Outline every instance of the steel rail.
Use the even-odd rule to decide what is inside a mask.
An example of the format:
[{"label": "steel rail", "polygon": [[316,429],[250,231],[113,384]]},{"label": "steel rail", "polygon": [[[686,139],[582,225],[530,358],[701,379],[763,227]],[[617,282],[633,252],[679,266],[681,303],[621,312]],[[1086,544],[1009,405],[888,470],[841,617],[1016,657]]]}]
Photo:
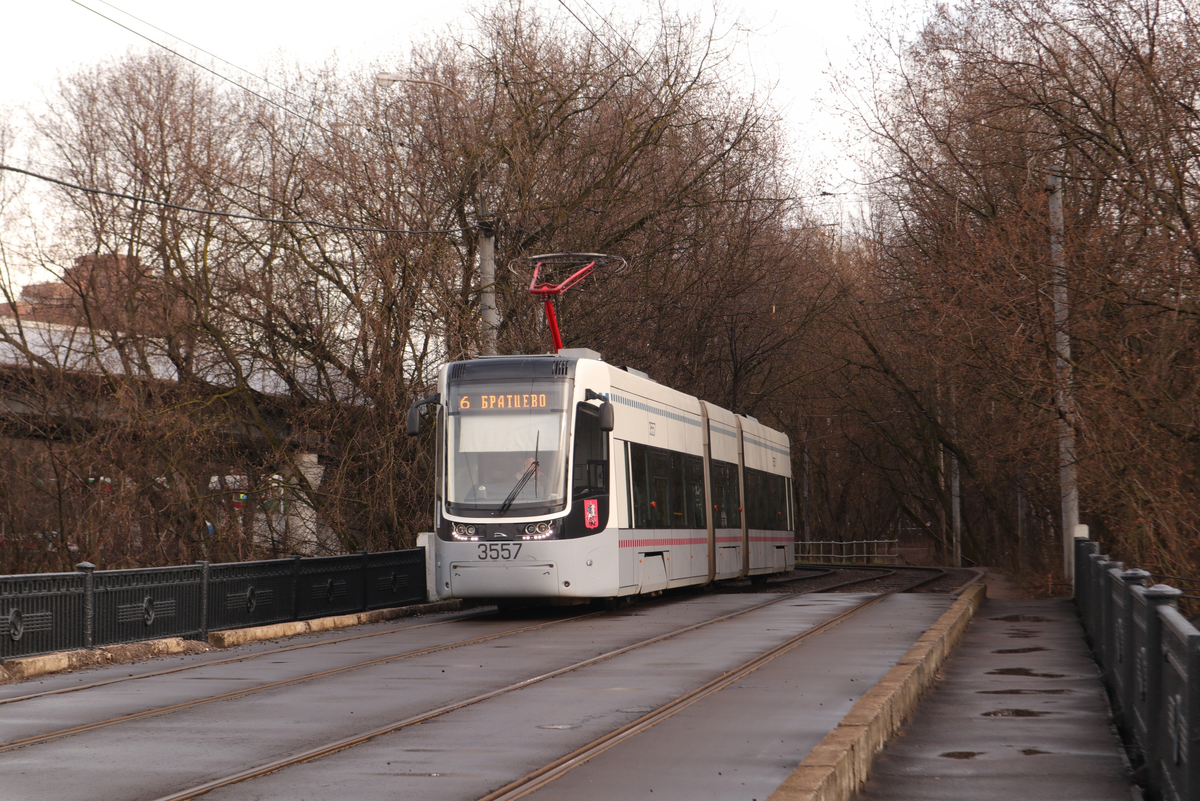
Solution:
[{"label": "steel rail", "polygon": [[809,592],[823,592],[831,590],[871,581],[875,581],[895,575],[897,571],[890,568],[879,568],[875,567],[857,568],[852,567],[843,569],[855,570],[853,569],[876,571],[880,575],[867,576],[849,580],[827,586],[814,588]]},{"label": "steel rail", "polygon": [[907,592],[918,587],[949,575],[948,571],[944,568],[920,566],[846,566],[836,568],[836,570],[871,570],[880,572],[884,575],[866,577],[811,590],[815,592],[822,592],[846,586],[880,580],[905,572],[928,572],[934,574],[927,578],[913,584],[899,588],[894,592]]},{"label": "steel rail", "polygon": [[600,612],[591,612],[587,614],[561,618],[463,640],[403,652],[326,670],[169,705],[154,708],[19,739],[0,743],[0,753],[42,744],[89,731],[152,716],[161,715],[210,703],[239,698],[260,692],[336,675],[354,670],[486,642],[508,636],[547,627],[562,622],[578,620],[604,613]]},{"label": "steel rail", "polygon": [[745,662],[723,675],[669,702],[633,721],[608,733],[536,770],[482,797],[478,801],[514,801],[536,791],[598,755],[669,718],[709,696],[716,693],[797,647],[806,640],[827,631],[894,594],[907,591],[940,577],[939,574],[877,595],[813,627]]},{"label": "steel rail", "polygon": [[211,791],[270,774],[294,765],[322,758],[405,728],[420,724],[458,710],[603,662],[632,651],[645,647],[788,600],[789,596],[780,597],[708,620],[693,624],[597,655],[564,667],[427,711],[366,732],[319,746],[158,798],[154,801],[183,801],[201,796]]},{"label": "steel rail", "polygon": [[[903,570],[908,568],[893,568],[878,566],[848,566],[825,569],[815,575],[786,578],[772,580],[763,585],[752,586],[737,589],[741,592],[760,592],[772,587],[776,587],[794,582],[805,581],[829,576],[844,570],[867,570],[883,573],[883,575],[874,575],[845,581],[825,586],[816,587],[797,594],[806,594],[810,592],[823,592],[865,582],[874,581],[896,574],[898,570]],[[936,568],[915,568],[919,569],[938,569]],[[803,567],[807,570],[813,568]]]},{"label": "steel rail", "polygon": [[768,584],[777,584],[814,579],[833,574],[835,570],[831,568],[811,568],[801,567],[800,570],[811,573],[811,575],[799,576],[787,576],[786,574],[782,577],[777,578],[773,576],[768,577]]},{"label": "steel rail", "polygon": [[98,681],[18,696],[0,699],[0,706],[50,696],[71,693],[126,682],[172,674],[185,671],[246,661],[292,651],[337,644],[362,639],[376,637],[494,615],[498,611],[490,607],[478,612],[451,613],[456,616],[436,621],[378,631],[285,646],[222,659],[203,661],[198,663]]}]

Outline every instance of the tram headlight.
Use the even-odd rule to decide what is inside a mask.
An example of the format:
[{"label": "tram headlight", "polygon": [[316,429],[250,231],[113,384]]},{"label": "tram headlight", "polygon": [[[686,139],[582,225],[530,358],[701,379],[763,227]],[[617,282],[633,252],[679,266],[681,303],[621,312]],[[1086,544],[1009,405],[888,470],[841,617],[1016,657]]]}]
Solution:
[{"label": "tram headlight", "polygon": [[476,527],[472,525],[467,525],[460,523],[454,523],[451,530],[452,535],[456,540],[465,541],[474,541],[479,539],[476,535]]},{"label": "tram headlight", "polygon": [[522,538],[524,540],[541,540],[546,539],[554,535],[555,531],[555,522],[543,521],[536,523],[530,523],[525,526]]}]

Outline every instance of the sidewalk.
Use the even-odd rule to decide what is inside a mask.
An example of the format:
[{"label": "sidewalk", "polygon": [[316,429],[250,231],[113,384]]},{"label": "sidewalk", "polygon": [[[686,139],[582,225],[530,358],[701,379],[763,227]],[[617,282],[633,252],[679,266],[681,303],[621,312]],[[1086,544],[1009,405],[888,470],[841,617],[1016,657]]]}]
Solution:
[{"label": "sidewalk", "polygon": [[879,755],[858,801],[938,801],[945,799],[980,801],[1125,801],[1140,798],[1122,756],[1096,666],[1089,654],[1072,604],[1064,600],[1038,601],[987,599],[961,643],[946,663],[942,676],[900,734]]}]

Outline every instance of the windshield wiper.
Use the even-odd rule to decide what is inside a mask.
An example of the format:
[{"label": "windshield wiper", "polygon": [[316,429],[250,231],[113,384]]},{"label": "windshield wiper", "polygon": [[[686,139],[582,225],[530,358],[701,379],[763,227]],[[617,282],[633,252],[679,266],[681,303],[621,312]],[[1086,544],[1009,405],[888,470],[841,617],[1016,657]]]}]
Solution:
[{"label": "windshield wiper", "polygon": [[538,461],[534,460],[527,469],[501,505],[498,510],[500,514],[506,513],[516,498],[537,470],[539,465]]},{"label": "windshield wiper", "polygon": [[[539,429],[535,443],[535,457],[529,466],[524,472],[499,508],[499,514],[503,515],[507,512],[516,498],[524,488],[530,479],[530,478],[535,477],[540,464],[538,460],[540,445],[540,431]],[[536,493],[536,479],[535,481],[535,495]]]}]

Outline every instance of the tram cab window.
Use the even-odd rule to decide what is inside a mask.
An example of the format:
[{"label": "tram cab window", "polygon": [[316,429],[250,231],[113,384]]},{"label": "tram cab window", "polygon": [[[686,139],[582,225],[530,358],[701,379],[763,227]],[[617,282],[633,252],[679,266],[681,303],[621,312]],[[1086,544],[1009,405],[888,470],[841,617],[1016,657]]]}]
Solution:
[{"label": "tram cab window", "polygon": [[599,409],[587,403],[581,403],[577,405],[572,466],[572,493],[575,500],[597,496],[607,493],[608,465],[608,435],[600,429]]},{"label": "tram cab window", "polygon": [[566,382],[535,379],[511,379],[480,382],[467,381],[450,385],[446,407],[444,499],[448,513],[491,517],[548,514],[566,507],[567,498],[566,442],[568,418]]}]

